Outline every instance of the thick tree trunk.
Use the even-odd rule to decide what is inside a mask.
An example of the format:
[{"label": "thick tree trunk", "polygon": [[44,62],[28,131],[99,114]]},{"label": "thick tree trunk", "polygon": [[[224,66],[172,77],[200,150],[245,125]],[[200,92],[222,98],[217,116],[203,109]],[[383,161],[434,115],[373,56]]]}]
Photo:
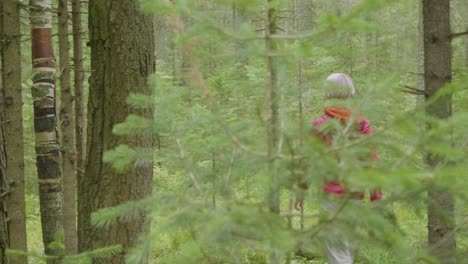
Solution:
[{"label": "thick tree trunk", "polygon": [[65,245],[66,253],[70,255],[77,253],[76,203],[76,157],[74,135],[75,137],[75,123],[73,107],[73,96],[71,92],[70,67],[69,42],[68,35],[68,0],[59,0],[58,5],[58,13],[59,51],[60,73],[61,102],[60,115],[62,134],[62,163],[63,185],[64,209],[64,223]]},{"label": "thick tree trunk", "polygon": [[[27,251],[26,230],[25,195],[24,152],[22,106],[21,66],[20,41],[21,43],[20,19],[20,9],[19,2],[13,1],[1,1],[0,8],[1,70],[1,102],[2,130],[0,148],[0,165],[1,169],[0,182],[2,190],[1,197],[7,197],[7,201],[1,201],[1,213],[2,218],[7,212],[9,220],[6,231],[4,224],[7,222],[0,221],[1,225],[1,233],[2,263],[8,263],[3,254],[5,247],[9,246],[11,249]],[[27,257],[15,257],[11,262],[22,264],[27,263]],[[4,191],[9,191],[8,196],[4,196]],[[5,147],[8,153],[5,153]]]},{"label": "thick tree trunk", "polygon": [[[424,75],[426,95],[426,100],[432,100],[434,95],[447,84],[452,81],[452,52],[450,34],[451,34],[450,19],[450,0],[441,0],[437,1],[427,0],[423,0],[423,21],[424,43]],[[433,254],[438,258],[441,263],[456,263],[455,221],[454,218],[454,196],[450,191],[439,187],[434,187],[429,191],[428,212],[428,231],[429,245]],[[426,110],[427,114],[442,119],[446,119],[450,117],[452,113],[452,99],[450,95],[439,96],[434,102],[427,105]],[[435,167],[444,162],[443,158],[434,154],[428,153],[426,159],[428,165]],[[432,129],[430,125],[428,129]]]},{"label": "thick tree trunk", "polygon": [[129,114],[138,114],[152,119],[152,111],[138,111],[131,108],[126,102],[129,92],[149,94],[147,79],[154,71],[155,65],[154,50],[155,52],[153,19],[139,10],[139,0],[90,0],[89,5],[89,16],[91,55],[91,70],[90,89],[88,109],[87,160],[85,174],[79,183],[79,190],[80,196],[78,206],[80,212],[78,229],[79,239],[79,248],[80,252],[110,245],[121,244],[124,248],[124,254],[119,255],[108,258],[96,258],[93,263],[104,263],[109,264],[124,263],[125,252],[138,243],[140,235],[148,230],[148,220],[143,213],[139,219],[123,223],[115,223],[106,228],[97,228],[90,224],[91,214],[102,208],[114,206],[133,200],[138,200],[150,195],[152,187],[152,165],[141,166],[128,168],[125,173],[118,173],[107,163],[103,163],[103,153],[123,143],[133,146],[153,147],[153,139],[145,138],[126,138],[115,136],[112,132],[113,126],[124,121]]},{"label": "thick tree trunk", "polygon": [[85,150],[84,133],[86,125],[86,119],[84,111],[85,104],[84,91],[84,78],[83,55],[83,49],[82,36],[83,34],[81,10],[81,0],[72,0],[72,17],[73,39],[73,53],[74,73],[75,117],[75,121],[76,165],[76,178],[78,182],[83,176],[84,172]]},{"label": "thick tree trunk", "polygon": [[60,148],[58,142],[56,126],[55,69],[54,54],[52,44],[52,23],[51,0],[30,0],[30,14],[32,33],[32,53],[33,79],[32,94],[34,105],[34,116],[36,160],[39,182],[40,207],[43,239],[46,254],[51,255],[57,255],[62,253],[57,249],[53,249],[48,245],[54,241],[56,233],[63,229],[63,197],[61,181],[61,163]]}]

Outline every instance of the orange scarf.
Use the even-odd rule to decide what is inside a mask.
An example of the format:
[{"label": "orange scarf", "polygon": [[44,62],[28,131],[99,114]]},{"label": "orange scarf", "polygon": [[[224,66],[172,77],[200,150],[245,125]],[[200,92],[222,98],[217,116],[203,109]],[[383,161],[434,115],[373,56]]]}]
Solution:
[{"label": "orange scarf", "polygon": [[[332,106],[325,109],[325,113],[331,117],[336,118],[340,120],[344,123],[348,122],[352,114],[350,110],[342,106],[336,105],[337,106]],[[364,120],[364,117],[361,113],[355,121],[355,122],[359,124],[360,123]]]}]

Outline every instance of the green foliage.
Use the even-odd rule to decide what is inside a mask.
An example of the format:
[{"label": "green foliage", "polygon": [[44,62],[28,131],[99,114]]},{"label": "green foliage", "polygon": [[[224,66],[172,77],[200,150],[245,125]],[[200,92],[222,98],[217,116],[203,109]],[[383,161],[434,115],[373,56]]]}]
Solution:
[{"label": "green foliage", "polygon": [[153,133],[153,121],[146,118],[135,115],[129,115],[125,121],[126,122],[116,125],[113,129],[113,133],[117,135],[139,136],[142,135],[152,135]]},{"label": "green foliage", "polygon": [[[166,33],[156,36],[167,40],[164,47],[169,57],[158,63],[157,72],[150,80],[153,90],[152,95],[131,94],[128,99],[129,106],[142,112],[154,110],[154,119],[133,114],[112,130],[115,134],[131,140],[151,136],[157,138],[157,146],[136,149],[127,143],[105,153],[105,159],[120,173],[131,167],[152,162],[156,151],[154,174],[155,194],[150,198],[103,209],[93,214],[91,222],[103,228],[115,221],[131,221],[148,212],[152,221],[151,232],[143,235],[141,244],[126,254],[126,263],[140,263],[148,254],[152,263],[268,263],[268,256],[273,252],[290,257],[297,263],[324,263],[323,242],[333,233],[340,232],[350,236],[358,247],[356,263],[436,263],[426,243],[426,191],[430,185],[451,190],[457,198],[457,231],[460,256],[467,253],[467,224],[463,209],[468,200],[466,167],[468,132],[466,126],[468,115],[466,84],[467,75],[462,42],[454,42],[454,82],[443,89],[433,100],[445,95],[453,95],[454,113],[450,119],[441,121],[427,116],[420,99],[401,92],[401,85],[418,87],[418,1],[391,0],[339,1],[316,0],[310,19],[314,26],[300,33],[295,29],[291,1],[273,1],[279,11],[280,38],[275,40],[278,45],[280,110],[281,149],[276,168],[281,186],[281,215],[271,214],[267,208],[267,193],[271,178],[268,169],[266,134],[268,115],[265,97],[265,43],[263,38],[265,1],[256,0],[176,1],[141,0],[142,8],[165,20]],[[323,108],[333,103],[323,99],[324,80],[331,72],[346,72],[352,76],[358,91],[357,95],[349,104],[357,107],[371,122],[374,134],[360,139],[339,123],[330,123],[329,129],[336,132],[332,149],[310,136],[310,122],[322,114]],[[360,207],[348,202],[337,216],[327,214],[321,207],[323,199],[320,189],[324,177],[338,177],[352,189],[370,190],[376,187],[383,187],[384,199],[381,203],[364,202]],[[38,262],[46,258],[37,247],[41,239],[33,232],[40,224],[36,201],[28,196],[30,241],[34,241],[29,257]],[[91,263],[92,256],[102,256],[120,253],[123,248],[116,246],[64,258],[70,263]],[[302,224],[298,212],[290,210],[290,202],[296,195],[305,198],[305,215]],[[428,167],[424,161],[428,152],[443,158],[443,162],[435,168]],[[454,31],[463,31],[466,24],[462,13],[454,10]],[[186,69],[189,59],[194,59],[201,74],[198,80]],[[34,172],[33,146],[28,144],[27,171]],[[32,142],[32,121],[30,115],[24,118],[28,142]],[[174,34],[174,20],[178,15],[186,31]],[[379,162],[358,158],[371,153],[376,148],[379,154]],[[298,187],[301,182],[309,182],[310,188],[306,192]],[[31,103],[24,105],[25,113],[32,112]],[[201,87],[208,89],[211,95],[204,94]],[[427,124],[433,128],[429,133],[425,129]],[[192,48],[189,56],[186,51],[186,46]],[[293,214],[288,224],[288,214]],[[25,80],[24,90],[29,87]]]},{"label": "green foliage", "polygon": [[50,248],[55,249],[53,250],[59,249],[62,253],[58,256],[49,256],[43,253],[39,253],[39,251],[35,251],[31,250],[27,252],[20,251],[16,250],[6,249],[6,255],[11,257],[14,261],[14,256],[28,256],[30,263],[45,263],[49,260],[60,260],[64,264],[91,264],[94,257],[104,257],[113,255],[118,254],[122,252],[122,246],[118,245],[101,248],[95,250],[82,253],[75,255],[71,255],[65,256],[64,252],[65,248],[63,243],[64,239],[63,231],[59,231],[55,236],[55,240],[51,243]]},{"label": "green foliage", "polygon": [[132,148],[127,145],[119,145],[116,149],[106,152],[104,156],[104,162],[112,162],[113,167],[119,172],[124,172],[131,165],[137,166],[142,165],[153,162],[153,155],[152,150],[144,148]]},{"label": "green foliage", "polygon": [[[436,96],[453,95],[456,112],[451,119],[441,121],[425,115],[424,105],[401,91],[401,85],[411,85],[417,82],[417,69],[416,44],[417,4],[410,1],[362,1],[349,6],[342,6],[326,1],[317,1],[313,28],[303,36],[276,40],[280,50],[279,83],[282,145],[276,168],[281,186],[281,216],[268,212],[266,200],[270,177],[267,167],[266,129],[268,120],[264,93],[266,70],[264,59],[265,48],[261,33],[262,1],[173,1],[173,6],[167,6],[165,1],[142,1],[145,10],[173,19],[180,15],[187,31],[171,37],[174,44],[196,46],[190,55],[200,71],[200,79],[179,82],[184,72],[176,70],[187,58],[173,50],[173,62],[165,61],[152,79],[154,97],[132,94],[127,102],[134,108],[155,110],[154,120],[133,116],[114,128],[114,134],[136,137],[153,133],[159,140],[154,171],[156,194],[151,198],[101,210],[93,215],[93,222],[103,227],[114,221],[129,221],[146,212],[152,216],[152,230],[127,257],[127,263],[139,263],[148,253],[154,263],[267,263],[269,254],[313,256],[314,260],[293,256],[297,263],[322,263],[322,243],[332,234],[338,232],[351,237],[359,247],[357,263],[413,263],[417,261],[431,262],[430,250],[425,247],[425,212],[426,190],[430,185],[452,190],[460,204],[466,204],[467,196],[462,183],[467,181],[464,162],[466,158],[467,130],[459,125],[467,122],[465,71],[455,65],[456,80]],[[338,122],[329,124],[335,135],[333,147],[329,148],[310,136],[310,122],[333,102],[323,100],[323,81],[331,72],[349,72],[353,77],[359,94],[347,103],[360,109],[372,123],[374,134],[367,137],[356,137],[349,127],[344,127]],[[324,177],[339,178],[351,189],[361,190],[384,189],[384,201],[377,203],[365,203],[359,206],[348,202],[337,215],[328,215],[319,207],[323,200],[320,190]],[[151,150],[134,149],[124,144],[106,154],[106,160],[120,171],[151,156]],[[234,27],[219,22],[233,5],[255,19]],[[304,197],[306,203],[304,229],[300,229],[301,221],[295,215],[288,224],[285,215],[292,213],[289,200],[296,195]],[[443,157],[443,161],[436,169],[425,166],[423,152]],[[295,36],[287,21],[280,21],[284,36]],[[377,148],[381,160],[376,163],[367,158]],[[286,1],[275,1],[282,13],[288,13]],[[302,182],[308,182],[311,187],[305,192],[297,186]],[[402,23],[394,24],[395,14],[401,14]],[[248,62],[239,62],[241,54],[247,54]],[[466,229],[466,222],[459,220],[460,230]],[[429,123],[433,129],[428,133],[424,129]],[[208,89],[211,95],[204,94],[201,87]],[[334,15],[334,8],[340,7],[340,13]]]}]

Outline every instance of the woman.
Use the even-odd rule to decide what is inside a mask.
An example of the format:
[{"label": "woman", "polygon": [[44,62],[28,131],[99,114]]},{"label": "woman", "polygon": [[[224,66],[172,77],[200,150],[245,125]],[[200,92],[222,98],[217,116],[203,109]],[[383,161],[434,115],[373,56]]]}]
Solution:
[{"label": "woman", "polygon": [[[361,114],[351,108],[347,100],[355,96],[356,90],[352,80],[348,75],[341,73],[333,73],[326,79],[325,86],[325,96],[328,102],[336,100],[337,104],[325,108],[322,116],[313,121],[313,125],[316,131],[314,134],[318,137],[323,140],[326,145],[330,147],[334,144],[334,137],[333,129],[321,129],[334,120],[336,120],[343,125],[342,128],[347,129],[351,128],[351,134],[370,135],[372,131],[369,121]],[[356,204],[361,203],[365,196],[363,192],[349,190],[341,180],[337,179],[326,180],[322,190],[326,195],[325,201],[321,205],[327,211],[331,213],[337,210],[339,204],[340,198],[345,197],[355,201]],[[335,237],[329,237],[326,243],[326,249],[329,264],[348,264],[353,263],[353,252],[351,244],[344,235],[338,235]],[[374,190],[371,195],[370,200],[375,201],[381,200],[382,196],[380,190]],[[303,206],[302,199],[295,203],[296,210],[301,210]],[[377,155],[374,151],[372,159],[377,161]],[[338,155],[336,159],[341,159]],[[362,160],[362,157],[358,159]]]}]

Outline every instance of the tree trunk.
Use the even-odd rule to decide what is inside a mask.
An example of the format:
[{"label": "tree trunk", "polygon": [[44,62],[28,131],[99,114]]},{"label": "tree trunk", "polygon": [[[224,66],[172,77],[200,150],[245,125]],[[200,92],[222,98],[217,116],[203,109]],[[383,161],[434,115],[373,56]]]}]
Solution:
[{"label": "tree trunk", "polygon": [[274,0],[268,0],[268,6],[266,18],[265,40],[266,46],[266,64],[267,68],[266,87],[266,100],[268,109],[267,136],[268,155],[272,177],[272,186],[270,191],[269,204],[270,210],[275,213],[279,214],[280,210],[279,205],[279,184],[276,173],[275,166],[275,156],[278,151],[278,144],[280,131],[279,130],[279,106],[278,83],[278,66],[275,58],[274,58],[277,47],[277,43],[270,37],[276,33],[277,29],[276,19],[277,17],[277,11],[273,6]]},{"label": "tree trunk", "polygon": [[[8,222],[7,199],[4,195],[0,200],[0,248],[1,252],[0,253],[0,264],[6,264],[11,262],[6,256],[6,251],[9,247],[10,243],[9,237]],[[3,127],[0,127],[0,187],[4,190],[8,190],[8,181],[6,173],[7,166],[6,161],[6,156]],[[4,121],[3,117],[0,121]],[[27,263],[23,261],[22,263]]]},{"label": "tree trunk", "polygon": [[61,182],[61,166],[60,148],[58,142],[56,126],[55,69],[54,54],[52,44],[52,25],[51,0],[30,0],[30,16],[32,32],[32,61],[33,73],[32,78],[33,82],[32,91],[32,95],[34,103],[34,116],[36,160],[39,182],[39,190],[42,230],[45,253],[49,255],[57,255],[62,253],[57,249],[53,249],[48,245],[54,241],[56,233],[63,230],[63,196]]},{"label": "tree trunk", "polygon": [[[16,250],[27,251],[26,230],[25,193],[24,152],[23,129],[22,106],[21,65],[21,52],[20,9],[19,2],[13,1],[1,1],[0,6],[0,14],[1,64],[1,94],[2,130],[0,148],[7,148],[8,152],[6,156],[5,149],[0,150],[1,172],[0,178],[2,190],[10,190],[9,196],[1,196],[7,197],[6,208],[4,201],[1,201],[2,208],[1,215],[8,213],[8,230],[4,230],[3,221],[1,231],[1,241],[2,253],[6,246]],[[22,264],[27,263],[27,257],[17,257],[10,260],[15,263]],[[8,263],[2,254],[2,263]]]},{"label": "tree trunk", "polygon": [[[187,87],[185,88],[190,89],[189,96],[189,100],[191,100],[192,96],[192,89],[190,86],[190,60],[191,62],[190,54],[187,53],[185,48],[183,44],[179,44],[178,47],[180,54],[180,63],[179,67],[180,67],[179,71],[180,75],[179,78],[179,82],[180,86]],[[192,19],[188,17],[182,17],[182,21],[186,27],[187,28],[189,28],[192,24]]]},{"label": "tree trunk", "polygon": [[[235,41],[236,61],[242,73],[246,72],[245,71],[245,66],[248,65],[249,59],[246,51],[247,45],[246,41],[239,40]],[[238,32],[241,28],[242,24],[246,23],[250,20],[246,14],[245,8],[240,7],[234,3],[232,6],[232,16],[233,24],[232,22],[234,32]]]},{"label": "tree trunk", "polygon": [[168,62],[169,58],[167,50],[168,50],[168,32],[166,24],[165,19],[158,17],[159,18],[154,18],[155,29],[156,35],[155,44],[156,42],[156,56],[157,60],[160,60],[166,63]]},{"label": "tree trunk", "polygon": [[[424,58],[424,27],[423,23],[422,4],[423,6],[422,1],[419,1],[417,8],[418,8],[418,30],[417,53],[417,59],[416,80],[416,84],[417,88],[421,90],[425,90],[425,86],[424,69],[425,71],[424,63],[425,59]],[[416,104],[418,105],[425,100],[424,96],[417,96],[416,99]]]},{"label": "tree trunk", "polygon": [[[307,31],[311,31],[313,28],[313,16],[314,18],[313,1],[311,0],[294,0],[294,32],[298,33]],[[298,110],[299,114],[298,118],[299,130],[299,147],[303,145],[304,134],[303,117],[303,91],[304,83],[303,72],[304,66],[308,67],[305,62],[301,59],[299,59],[297,67],[296,79],[297,83],[298,91]],[[304,227],[304,208],[301,208],[300,215],[300,228],[303,229]]]},{"label": "tree trunk", "polygon": [[65,207],[63,208],[64,218],[65,250],[68,255],[77,254],[76,207],[76,157],[74,135],[75,137],[75,122],[73,110],[73,96],[71,92],[70,67],[69,42],[68,35],[68,0],[59,0],[58,5],[58,13],[59,51],[60,73],[61,103],[60,116],[62,135],[62,164],[64,201]]},{"label": "tree trunk", "polygon": [[148,231],[148,219],[143,214],[137,220],[115,223],[105,228],[97,228],[90,223],[91,214],[102,208],[115,206],[131,200],[139,200],[151,194],[152,187],[152,164],[144,166],[132,167],[123,173],[118,173],[107,163],[103,163],[103,153],[123,143],[133,146],[153,147],[153,139],[143,138],[126,138],[115,136],[112,132],[113,126],[124,121],[129,114],[138,114],[152,119],[152,111],[133,110],[126,102],[129,92],[149,94],[147,79],[155,70],[153,19],[139,10],[139,0],[90,0],[89,5],[89,17],[91,56],[91,68],[90,89],[88,109],[87,160],[84,178],[80,179],[78,191],[80,195],[78,206],[80,212],[78,230],[80,252],[106,246],[120,244],[124,247],[124,254],[106,258],[96,258],[93,263],[104,263],[109,264],[124,263],[125,253],[139,242],[140,235]]},{"label": "tree trunk", "polygon": [[[6,195],[2,195],[0,198],[0,264],[6,264],[11,262],[6,256],[6,251],[10,246],[10,237],[8,227],[8,207],[7,205],[8,199]],[[7,176],[6,172],[7,168],[6,151],[4,137],[4,125],[0,125],[0,187],[3,192],[9,192],[9,185]],[[5,119],[3,115],[0,115],[0,121],[3,123]],[[3,113],[4,104],[0,104],[0,109]],[[0,89],[4,88],[1,83],[1,77],[0,79]],[[3,95],[2,96],[2,102],[4,102]],[[22,263],[27,263],[23,261]]]},{"label": "tree trunk", "polygon": [[[7,202],[8,200],[6,195],[0,197],[0,264],[9,263],[9,261],[6,255],[6,251],[9,247],[10,243],[9,241],[8,220]],[[0,188],[5,192],[9,192],[9,184],[6,175],[7,164],[6,161],[6,155],[4,137],[4,129],[3,129],[5,118],[3,115],[0,115],[0,182]],[[2,62],[3,54],[3,42],[4,38],[3,31],[3,2],[0,2],[0,70],[0,101],[1,99],[0,110],[2,114],[4,112],[3,108],[5,101],[3,95],[3,82],[2,84],[3,76],[2,68],[3,60]]]},{"label": "tree trunk", "polygon": [[[452,77],[452,61],[451,63],[452,52],[450,34],[451,34],[450,19],[450,0],[441,0],[437,1],[427,0],[423,0],[423,21],[424,43],[424,76],[426,96],[426,100],[432,100],[435,94],[451,81]],[[429,190],[428,213],[428,231],[429,245],[433,254],[439,259],[440,263],[456,263],[456,254],[454,208],[454,197],[450,190],[444,189],[436,186]],[[434,102],[430,103],[426,106],[426,113],[431,116],[442,119],[446,119],[450,117],[452,112],[452,99],[450,95],[437,96]],[[426,161],[430,167],[435,167],[439,166],[444,162],[444,158],[427,152]],[[431,130],[431,125],[427,128]]]},{"label": "tree trunk", "polygon": [[[271,36],[277,33],[277,13],[278,11],[275,6],[277,4],[275,0],[267,0],[268,4],[265,19],[265,43],[266,47],[265,51],[266,67],[267,73],[265,82],[266,96],[266,101],[268,117],[267,124],[267,137],[268,163],[269,173],[271,178],[267,200],[268,206],[271,212],[279,215],[280,211],[280,191],[281,187],[278,173],[277,172],[277,162],[276,157],[279,151],[280,126],[279,115],[279,102],[278,79],[278,68],[277,59],[274,57],[277,50],[277,43],[273,40]],[[278,252],[274,248],[273,251],[270,255],[269,259],[271,264],[281,263],[281,258]]]},{"label": "tree trunk", "polygon": [[295,15],[296,19],[295,24],[296,24],[295,29],[296,27],[297,32],[311,31],[313,27],[314,12],[313,5],[314,0],[294,0],[295,2]]},{"label": "tree trunk", "polygon": [[[463,64],[465,68],[468,68],[468,37],[465,37],[463,41],[464,53],[464,59]],[[466,28],[468,28],[468,17],[464,17],[466,18]],[[466,7],[466,8],[464,9],[468,11],[468,3],[465,3]],[[464,14],[466,14],[465,12]]]},{"label": "tree trunk", "polygon": [[[7,207],[7,201],[6,196],[2,196],[4,197],[0,197],[0,264],[8,263],[6,256],[6,251],[9,247],[9,237],[7,220],[8,216]],[[4,147],[3,129],[3,125],[0,125],[0,188],[9,192],[9,186],[8,181],[6,178],[6,153]],[[0,98],[1,102],[4,102],[3,95],[1,94],[3,91],[3,86],[2,81],[3,77],[2,68],[2,62],[3,55],[2,53],[3,49],[2,45],[3,35],[3,23],[2,25],[3,17],[3,2],[0,2]],[[4,124],[5,118],[0,114],[0,124]],[[0,103],[0,110],[3,114],[3,103]]]},{"label": "tree trunk", "polygon": [[463,43],[464,45],[465,56],[464,59],[464,67],[468,68],[468,38],[465,38]]},{"label": "tree trunk", "polygon": [[[313,1],[311,0],[294,0],[294,32],[299,33],[307,31],[311,31],[313,28],[313,16],[314,18]],[[298,95],[299,115],[299,129],[300,133],[299,138],[300,143],[302,146],[303,136],[303,101],[303,76],[304,62],[300,58],[297,67],[297,72],[296,76],[299,96]]]},{"label": "tree trunk", "polygon": [[86,125],[86,120],[84,110],[85,105],[84,90],[84,78],[83,55],[83,50],[82,35],[83,33],[81,13],[81,0],[72,0],[72,17],[73,39],[73,53],[74,73],[75,113],[75,122],[76,166],[76,178],[78,182],[83,176],[84,172],[85,150],[84,133]]}]

